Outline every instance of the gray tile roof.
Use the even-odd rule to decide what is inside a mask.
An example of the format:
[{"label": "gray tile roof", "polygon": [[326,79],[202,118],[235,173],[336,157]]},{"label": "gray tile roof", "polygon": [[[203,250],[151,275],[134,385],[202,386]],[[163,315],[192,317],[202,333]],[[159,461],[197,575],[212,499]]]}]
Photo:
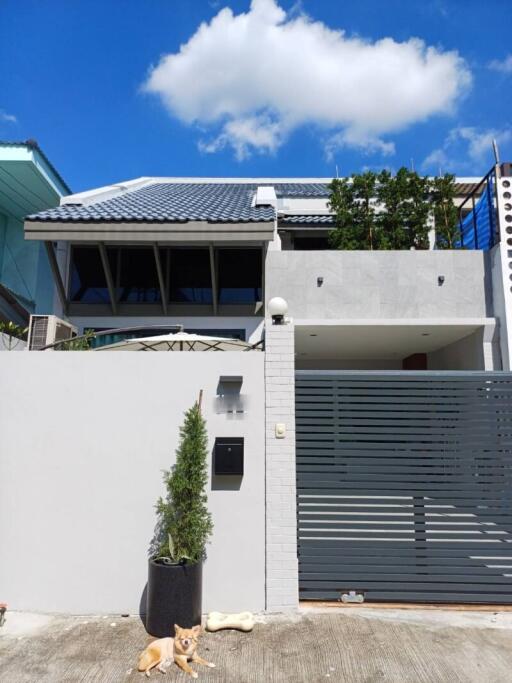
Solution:
[{"label": "gray tile roof", "polygon": [[328,183],[298,183],[272,183],[275,188],[277,197],[285,197],[306,198],[315,197],[320,198],[329,196]]},{"label": "gray tile roof", "polygon": [[[321,182],[273,182],[261,183],[199,182],[183,183],[155,181],[141,188],[127,191],[112,198],[82,206],[69,204],[28,216],[27,221],[66,222],[168,222],[207,221],[216,223],[229,222],[272,222],[276,216],[271,206],[251,206],[258,186],[269,185],[274,186],[277,197],[304,198],[326,198],[329,194],[328,184]],[[332,218],[324,215],[312,216],[290,216],[280,218],[280,225],[287,226],[299,225],[324,226],[332,225]],[[458,184],[458,193],[471,191],[471,184]]]},{"label": "gray tile roof", "polygon": [[295,215],[281,216],[279,220],[279,227],[298,226],[305,227],[303,226],[322,227],[330,227],[334,225],[334,221],[333,216],[322,214],[324,215]]},{"label": "gray tile roof", "polygon": [[[275,217],[274,209],[269,206],[251,206],[259,183],[188,183],[156,182],[141,188],[123,193],[112,198],[83,206],[69,204],[28,216],[26,220],[31,221],[68,222],[175,222],[198,221],[221,222],[262,222],[273,221]],[[320,183],[281,183],[273,185],[277,196],[298,197],[323,197],[328,195],[327,185]]]}]

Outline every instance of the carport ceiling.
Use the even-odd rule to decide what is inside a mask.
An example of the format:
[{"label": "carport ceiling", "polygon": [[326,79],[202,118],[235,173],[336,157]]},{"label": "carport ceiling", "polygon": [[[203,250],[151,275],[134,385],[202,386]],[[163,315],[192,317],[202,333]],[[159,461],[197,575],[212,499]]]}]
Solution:
[{"label": "carport ceiling", "polygon": [[392,359],[403,358],[416,353],[429,353],[468,336],[481,326],[477,325],[424,325],[418,324],[410,325],[390,325],[373,323],[364,325],[297,325],[295,329],[296,354],[307,358],[330,359]]}]

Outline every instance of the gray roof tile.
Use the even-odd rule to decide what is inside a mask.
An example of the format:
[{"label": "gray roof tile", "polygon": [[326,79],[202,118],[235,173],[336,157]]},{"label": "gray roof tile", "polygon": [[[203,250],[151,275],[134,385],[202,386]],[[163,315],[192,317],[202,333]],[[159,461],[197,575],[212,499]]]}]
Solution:
[{"label": "gray roof tile", "polygon": [[[109,199],[84,206],[69,204],[28,216],[27,221],[74,222],[175,222],[198,221],[221,222],[262,222],[273,221],[275,217],[274,209],[269,206],[251,206],[257,188],[261,184],[253,183],[188,183],[156,182],[136,190],[128,191]],[[324,197],[328,195],[328,185],[321,183],[272,183],[278,197]]]},{"label": "gray roof tile", "polygon": [[334,225],[334,216],[322,214],[324,215],[289,215],[280,217],[279,222],[279,226],[290,226],[301,225],[299,226],[310,225],[315,227],[317,226],[321,227],[325,226],[329,227]]}]

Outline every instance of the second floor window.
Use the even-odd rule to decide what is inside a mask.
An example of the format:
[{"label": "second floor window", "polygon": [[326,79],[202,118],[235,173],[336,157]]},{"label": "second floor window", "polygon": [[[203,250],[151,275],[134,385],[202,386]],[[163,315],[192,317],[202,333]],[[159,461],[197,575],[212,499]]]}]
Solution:
[{"label": "second floor window", "polygon": [[[178,304],[212,306],[213,302],[213,280],[216,284],[218,305],[251,305],[262,300],[262,252],[260,248],[217,247],[213,254],[214,278],[212,278],[210,249],[206,247],[160,247],[158,251],[166,300],[171,304]],[[132,305],[159,304],[162,296],[153,246],[112,246],[106,246],[106,251],[115,299],[119,304]],[[110,304],[109,290],[99,247],[95,245],[73,245],[71,251],[69,297],[71,302],[87,304]]]},{"label": "second floor window", "polygon": [[119,302],[136,303],[156,303],[161,301],[161,295],[156,268],[155,256],[152,247],[124,247],[117,250],[118,256],[118,298]]}]

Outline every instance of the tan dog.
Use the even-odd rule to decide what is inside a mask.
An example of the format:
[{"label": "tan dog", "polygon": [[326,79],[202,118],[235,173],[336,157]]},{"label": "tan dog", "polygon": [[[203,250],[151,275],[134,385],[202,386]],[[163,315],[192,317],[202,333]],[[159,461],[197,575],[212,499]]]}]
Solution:
[{"label": "tan dog", "polygon": [[175,638],[169,637],[156,640],[151,643],[139,657],[138,668],[139,671],[144,671],[146,676],[150,677],[150,670],[156,667],[159,672],[166,673],[165,665],[173,659],[180,668],[194,678],[198,678],[198,674],[187,664],[190,659],[192,662],[214,668],[215,664],[208,662],[200,657],[197,653],[198,638],[201,631],[201,625],[196,626],[191,629],[184,629],[175,624]]}]

